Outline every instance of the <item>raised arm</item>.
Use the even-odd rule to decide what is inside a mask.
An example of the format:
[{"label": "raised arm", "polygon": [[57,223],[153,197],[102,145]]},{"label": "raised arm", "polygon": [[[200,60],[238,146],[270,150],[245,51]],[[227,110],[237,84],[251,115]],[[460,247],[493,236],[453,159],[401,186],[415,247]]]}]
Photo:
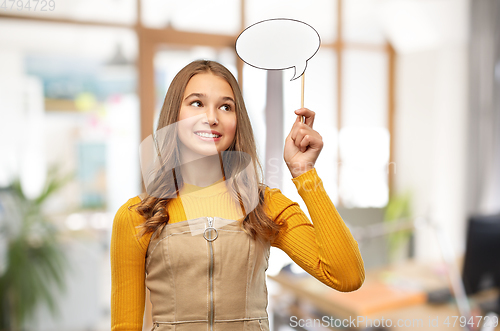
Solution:
[{"label": "raised arm", "polygon": [[130,200],[117,211],[113,224],[110,250],[111,268],[111,331],[142,331],[144,310],[145,306],[145,252],[141,247],[135,236],[134,222],[133,217],[140,217],[139,215],[135,216],[133,211],[128,210]]},{"label": "raised arm", "polygon": [[269,189],[269,207],[271,208],[274,221],[280,224],[286,220],[287,226],[282,230],[277,238],[272,242],[272,246],[280,248],[288,254],[292,260],[310,274],[325,284],[337,290],[344,292],[353,291],[361,287],[365,278],[364,264],[357,243],[353,237],[324,189],[322,180],[318,176],[315,167],[297,177],[292,179],[297,188],[299,194],[305,202],[312,219],[312,223],[297,203],[292,201],[282,194],[279,189]]}]

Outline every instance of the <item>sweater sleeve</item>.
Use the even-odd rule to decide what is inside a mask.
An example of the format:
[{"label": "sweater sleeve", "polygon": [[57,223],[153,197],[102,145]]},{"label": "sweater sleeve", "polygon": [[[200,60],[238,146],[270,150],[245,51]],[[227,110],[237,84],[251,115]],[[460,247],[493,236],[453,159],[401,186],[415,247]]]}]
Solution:
[{"label": "sweater sleeve", "polygon": [[120,207],[115,216],[113,224],[110,248],[111,274],[111,331],[141,331],[143,326],[143,320],[145,304],[145,255],[146,253],[135,236],[136,232],[134,223],[140,222],[141,216],[128,208],[131,203],[131,198],[127,203]]},{"label": "sweater sleeve", "polygon": [[321,282],[339,291],[346,292],[353,291],[361,287],[365,278],[364,264],[356,241],[347,227],[324,189],[322,180],[318,176],[315,167],[297,177],[292,179],[307,207],[312,220],[312,223],[297,203],[292,201],[282,194],[279,189],[269,189],[269,206],[273,220],[279,224],[286,223],[275,240],[271,244],[287,253],[290,258],[302,268]]}]

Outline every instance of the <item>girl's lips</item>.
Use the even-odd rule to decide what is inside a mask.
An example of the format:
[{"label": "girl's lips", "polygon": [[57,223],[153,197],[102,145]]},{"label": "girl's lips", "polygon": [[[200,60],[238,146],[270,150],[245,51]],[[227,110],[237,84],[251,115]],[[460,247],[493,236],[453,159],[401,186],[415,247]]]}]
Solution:
[{"label": "girl's lips", "polygon": [[222,137],[223,136],[215,137],[203,137],[195,133],[194,132],[195,136],[196,136],[200,139],[204,141],[219,141]]}]

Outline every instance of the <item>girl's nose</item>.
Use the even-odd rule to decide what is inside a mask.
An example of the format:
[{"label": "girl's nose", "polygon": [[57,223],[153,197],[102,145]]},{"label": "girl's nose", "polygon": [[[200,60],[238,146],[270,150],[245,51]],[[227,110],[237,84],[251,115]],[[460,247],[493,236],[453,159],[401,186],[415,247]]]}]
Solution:
[{"label": "girl's nose", "polygon": [[207,107],[206,116],[207,116],[207,120],[209,124],[216,123],[218,123],[217,114],[216,108],[213,106],[209,106],[211,107]]}]

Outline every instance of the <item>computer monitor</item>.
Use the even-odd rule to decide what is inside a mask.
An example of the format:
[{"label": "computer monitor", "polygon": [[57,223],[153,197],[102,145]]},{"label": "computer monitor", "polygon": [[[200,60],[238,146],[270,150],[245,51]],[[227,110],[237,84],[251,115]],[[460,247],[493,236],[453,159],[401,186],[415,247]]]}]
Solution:
[{"label": "computer monitor", "polygon": [[[473,294],[492,287],[496,287],[500,289],[500,213],[493,215],[480,215],[470,216],[468,224],[465,257],[463,268],[463,279],[465,290],[468,295]],[[480,308],[486,312],[492,311],[500,315],[500,294],[498,298],[492,302],[480,304]]]}]

